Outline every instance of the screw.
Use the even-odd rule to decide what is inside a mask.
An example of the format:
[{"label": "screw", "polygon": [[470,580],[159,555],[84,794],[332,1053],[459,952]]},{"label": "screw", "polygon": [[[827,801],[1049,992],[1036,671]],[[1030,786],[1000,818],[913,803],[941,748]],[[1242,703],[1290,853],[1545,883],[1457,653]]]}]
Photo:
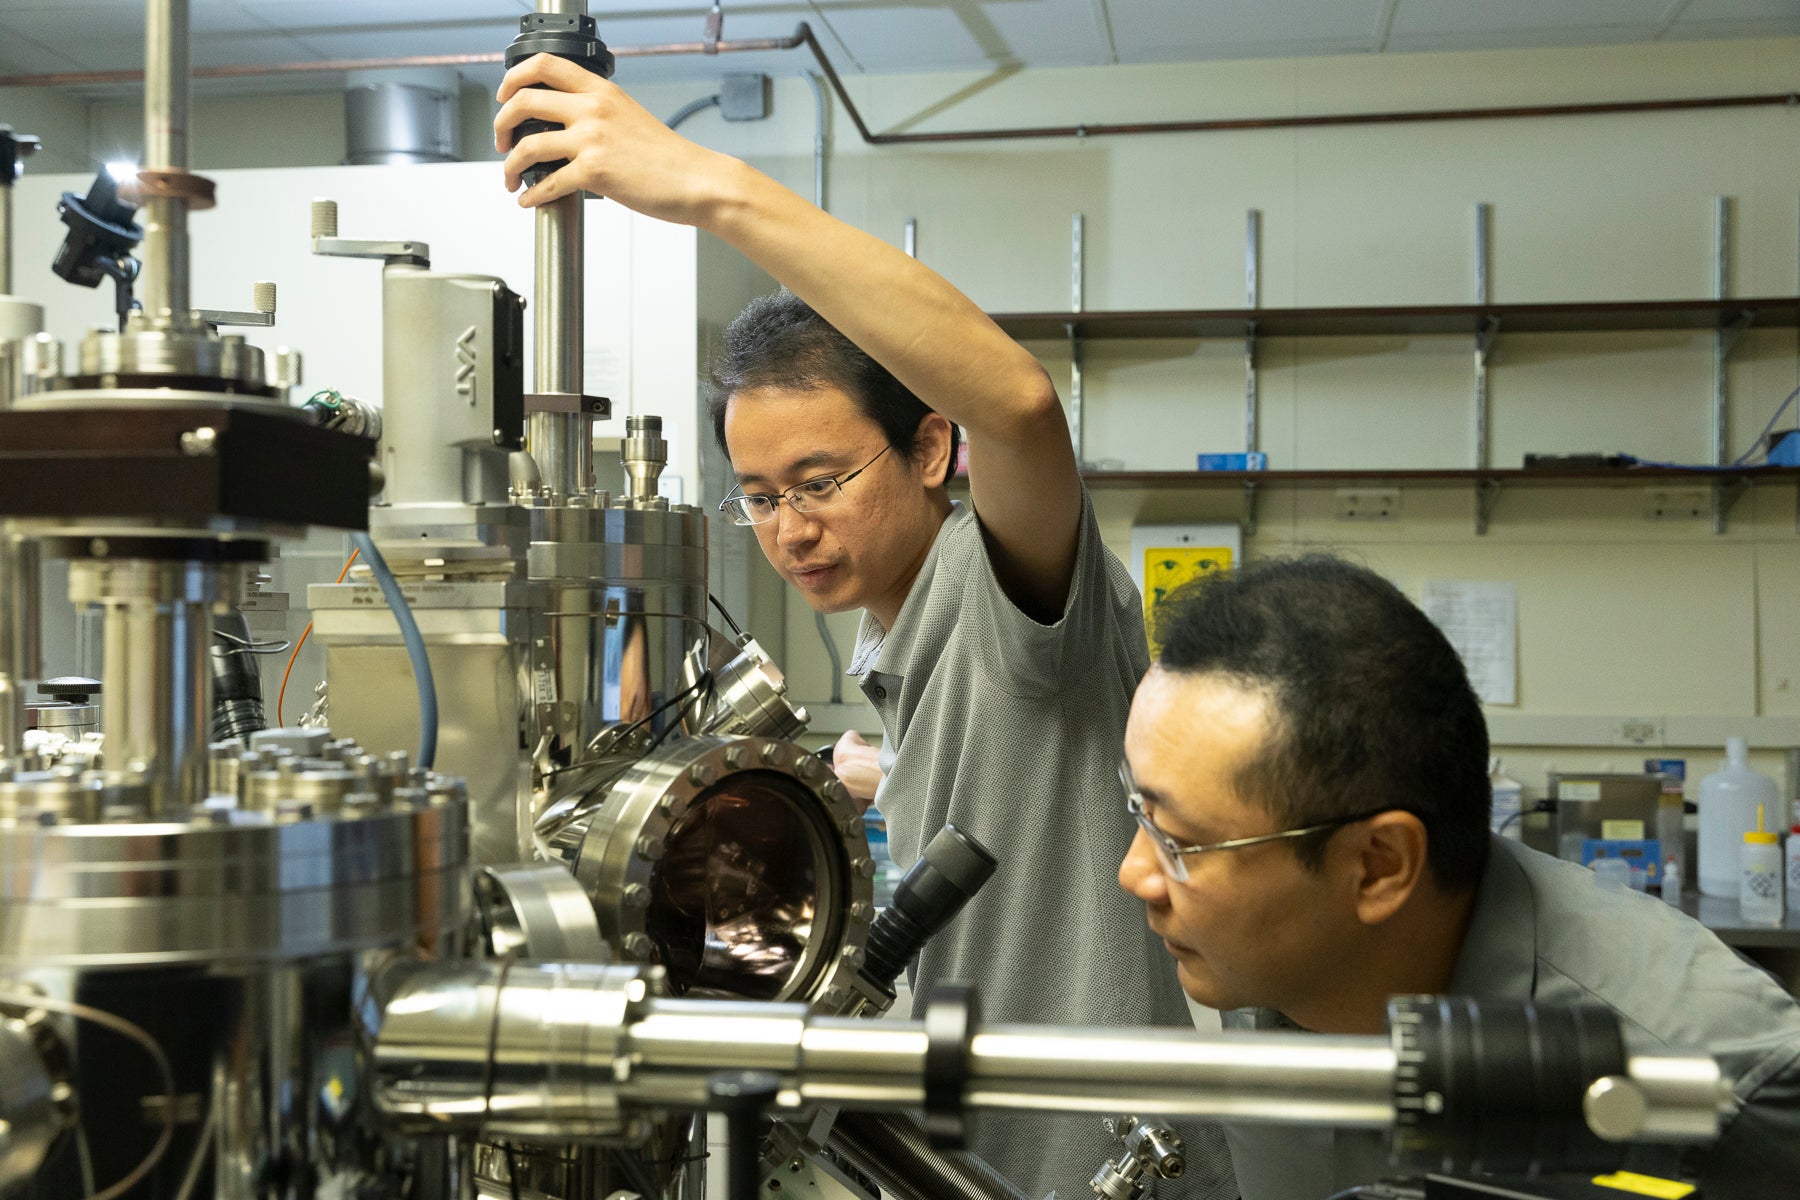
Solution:
[{"label": "screw", "polygon": [[628,954],[641,957],[648,957],[654,947],[652,940],[645,934],[641,932],[634,932],[627,935],[624,940],[624,948]]},{"label": "screw", "polygon": [[217,451],[217,431],[211,427],[200,428],[182,433],[180,437],[180,450],[186,457],[207,457],[215,455]]}]

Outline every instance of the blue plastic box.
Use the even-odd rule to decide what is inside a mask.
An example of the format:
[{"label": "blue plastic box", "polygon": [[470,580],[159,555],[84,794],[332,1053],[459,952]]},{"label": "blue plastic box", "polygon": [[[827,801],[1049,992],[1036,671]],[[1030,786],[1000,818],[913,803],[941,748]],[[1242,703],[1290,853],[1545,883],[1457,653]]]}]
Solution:
[{"label": "blue plastic box", "polygon": [[1246,453],[1198,454],[1197,471],[1258,471],[1266,469],[1266,452],[1250,452]]}]

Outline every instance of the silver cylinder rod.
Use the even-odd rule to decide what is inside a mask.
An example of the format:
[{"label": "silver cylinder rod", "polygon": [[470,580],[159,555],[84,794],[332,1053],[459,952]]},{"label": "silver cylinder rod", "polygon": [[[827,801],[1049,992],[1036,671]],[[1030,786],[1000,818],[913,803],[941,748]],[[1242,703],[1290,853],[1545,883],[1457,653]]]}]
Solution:
[{"label": "silver cylinder rod", "polygon": [[[577,193],[540,207],[536,212],[534,311],[534,376],[537,393],[580,395],[583,388],[583,197]],[[551,497],[559,499],[592,493],[595,486],[590,416],[580,412],[537,412],[528,416],[527,444]]]},{"label": "silver cylinder rod", "polygon": [[173,812],[198,802],[206,793],[212,686],[209,657],[212,610],[234,592],[225,570],[211,564],[175,561],[91,560],[71,561],[69,595],[74,606],[97,605],[103,613],[103,725],[107,769],[147,775],[153,814]]},{"label": "silver cylinder rod", "polygon": [[[1704,1140],[1716,1135],[1719,1112],[1731,1101],[1716,1064],[1707,1055],[1585,1058],[1561,1064],[1553,1087],[1532,1072],[1541,1052],[1589,1054],[1575,1037],[1531,1040],[1538,1028],[1613,1028],[1617,1047],[1617,1019],[1608,1012],[1410,998],[1393,1002],[1391,1037],[1268,1033],[1216,1036],[1166,1029],[973,1026],[947,1049],[927,1032],[934,1022],[871,1021],[811,1014],[805,1005],[663,998],[661,970],[581,964],[498,964],[489,962],[415,967],[389,994],[374,1052],[376,1105],[392,1123],[412,1130],[518,1136],[609,1136],[657,1112],[705,1107],[709,1080],[718,1070],[767,1070],[780,1084],[779,1108],[821,1104],[876,1111],[918,1107],[947,1085],[961,1107],[1092,1112],[1140,1111],[1234,1122],[1393,1130],[1410,1155],[1483,1157],[1507,1146],[1531,1156],[1540,1145],[1560,1145],[1567,1162],[1521,1161],[1520,1169],[1617,1163],[1603,1142]],[[1522,1030],[1529,1044],[1522,1055],[1505,1050]]]},{"label": "silver cylinder rod", "polygon": [[12,291],[13,193],[13,180],[0,180],[0,296],[10,295]]},{"label": "silver cylinder rod", "polygon": [[41,573],[38,543],[16,538],[0,522],[0,762],[21,750],[24,728],[24,681],[41,676]]},{"label": "silver cylinder rod", "polygon": [[[156,172],[183,172],[188,168],[189,70],[189,0],[147,0],[144,170]],[[147,199],[143,205],[140,292],[145,322],[152,328],[185,328],[190,324],[189,257],[186,199],[158,196]]]},{"label": "silver cylinder rod", "polygon": [[[538,393],[580,395],[584,384],[583,294],[584,214],[582,193],[576,193],[536,208],[535,275],[533,312],[535,389]],[[542,486],[553,503],[591,494],[595,489],[591,417],[578,412],[534,412],[527,418],[526,447],[538,465]],[[586,0],[537,0],[536,12],[582,16],[587,10]]]}]

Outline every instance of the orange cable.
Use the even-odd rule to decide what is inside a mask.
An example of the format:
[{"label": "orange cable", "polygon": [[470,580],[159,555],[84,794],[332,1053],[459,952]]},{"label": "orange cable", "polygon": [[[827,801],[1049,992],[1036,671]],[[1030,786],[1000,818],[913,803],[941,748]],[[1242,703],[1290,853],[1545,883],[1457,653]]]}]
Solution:
[{"label": "orange cable", "polygon": [[[277,702],[277,727],[284,727],[283,711],[286,687],[299,653],[307,640],[314,625],[310,620],[301,637],[296,643],[284,671]],[[359,551],[355,549],[345,563],[335,582],[341,584],[358,556]]]}]

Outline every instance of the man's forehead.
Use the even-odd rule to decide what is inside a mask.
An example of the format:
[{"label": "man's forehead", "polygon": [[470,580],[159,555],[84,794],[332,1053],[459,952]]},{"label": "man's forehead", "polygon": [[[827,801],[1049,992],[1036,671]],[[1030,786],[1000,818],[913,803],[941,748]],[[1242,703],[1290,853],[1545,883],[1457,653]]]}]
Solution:
[{"label": "man's forehead", "polygon": [[734,394],[727,402],[725,425],[727,449],[737,479],[768,482],[786,479],[791,482],[846,468],[866,442],[880,441],[881,428],[837,388],[823,388],[811,391],[765,388]]},{"label": "man's forehead", "polygon": [[1218,674],[1173,672],[1153,666],[1134,696],[1126,731],[1125,752],[1133,774],[1146,794],[1157,794],[1167,802],[1189,793],[1214,794],[1267,745],[1273,714],[1269,692]]}]

